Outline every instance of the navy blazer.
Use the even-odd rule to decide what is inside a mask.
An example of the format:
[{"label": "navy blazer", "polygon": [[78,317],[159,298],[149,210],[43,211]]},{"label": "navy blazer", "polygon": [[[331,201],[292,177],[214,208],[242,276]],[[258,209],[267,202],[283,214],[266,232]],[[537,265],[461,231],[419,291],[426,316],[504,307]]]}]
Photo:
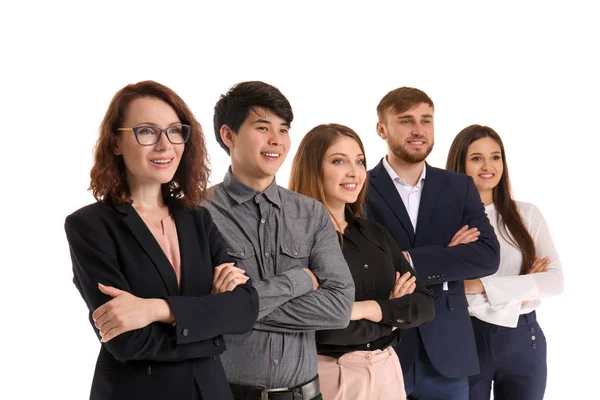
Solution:
[{"label": "navy blazer", "polygon": [[[395,347],[405,372],[414,363],[422,342],[430,361],[441,375],[452,378],[469,376],[479,373],[479,367],[474,336],[469,315],[463,280],[479,278],[495,273],[499,265],[499,244],[486,214],[478,192],[471,177],[432,167],[426,164],[426,174],[418,214],[416,232],[413,227],[407,211],[393,181],[381,162],[369,172],[367,211],[368,217],[387,227],[401,249],[409,250],[418,278],[427,285],[435,300],[435,317],[433,321],[420,327],[403,331],[402,341]],[[446,247],[454,235],[464,225],[478,228],[480,235],[476,242],[451,247]],[[448,291],[443,291],[443,282],[448,282]]]},{"label": "navy blazer", "polygon": [[125,333],[101,345],[91,390],[91,399],[197,399],[197,391],[205,399],[233,399],[219,357],[226,347],[221,335],[225,333],[242,333],[251,329],[258,315],[258,295],[249,282],[223,294],[211,295],[214,267],[230,260],[226,252],[219,232],[206,209],[185,210],[177,207],[170,207],[176,225],[181,257],[181,284],[179,288],[173,267],[147,226],[130,204],[114,205],[95,203],[77,211],[66,218],[65,228],[70,247],[75,285],[88,306],[90,323],[100,339],[91,317],[92,312],[111,298],[98,290],[98,283],[118,288],[143,298],[163,298],[169,303],[176,320],[176,326],[155,322],[144,328]]}]

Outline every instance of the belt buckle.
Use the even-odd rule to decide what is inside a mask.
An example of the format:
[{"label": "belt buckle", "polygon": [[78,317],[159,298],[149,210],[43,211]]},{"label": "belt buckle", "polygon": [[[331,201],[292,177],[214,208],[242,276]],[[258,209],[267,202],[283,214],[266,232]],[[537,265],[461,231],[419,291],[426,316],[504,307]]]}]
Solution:
[{"label": "belt buckle", "polygon": [[289,388],[275,388],[273,389],[263,389],[261,392],[260,396],[260,400],[269,400],[269,393],[280,392],[284,392],[289,391]]}]

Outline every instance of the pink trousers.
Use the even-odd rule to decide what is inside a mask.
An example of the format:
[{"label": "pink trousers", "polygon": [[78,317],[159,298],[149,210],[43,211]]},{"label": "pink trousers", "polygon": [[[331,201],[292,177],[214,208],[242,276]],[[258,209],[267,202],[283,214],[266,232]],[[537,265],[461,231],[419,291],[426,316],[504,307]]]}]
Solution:
[{"label": "pink trousers", "polygon": [[357,351],[346,354],[339,359],[318,355],[318,369],[321,392],[324,400],[405,400],[406,398],[400,362],[392,346],[383,350],[371,351]]}]

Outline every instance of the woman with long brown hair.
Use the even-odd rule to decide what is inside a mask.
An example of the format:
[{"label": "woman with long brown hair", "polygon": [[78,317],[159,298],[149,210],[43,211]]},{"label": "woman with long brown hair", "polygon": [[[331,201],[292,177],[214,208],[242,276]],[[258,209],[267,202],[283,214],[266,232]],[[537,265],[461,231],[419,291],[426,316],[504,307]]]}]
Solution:
[{"label": "woman with long brown hair", "polygon": [[82,208],[67,217],[65,227],[73,264],[74,282],[89,310],[89,319],[101,345],[91,390],[90,399],[232,399],[231,393],[219,357],[225,348],[221,335],[225,333],[243,333],[252,328],[258,314],[258,297],[243,271],[231,263],[220,235],[207,210],[198,206],[205,196],[209,171],[204,137],[200,125],[182,99],[171,89],[152,80],[125,86],[115,94],[102,121],[92,169],[90,187],[97,202]]},{"label": "woman with long brown hair", "polygon": [[292,190],[319,200],[325,205],[338,232],[343,253],[355,282],[356,291],[350,324],[346,329],[319,331],[316,336],[321,390],[324,399],[332,400],[369,399],[373,400],[396,399],[405,399],[404,383],[399,361],[393,347],[400,339],[400,330],[416,327],[433,319],[434,310],[432,296],[420,281],[391,236],[383,226],[362,218],[366,192],[366,159],[363,145],[358,135],[348,127],[336,124],[328,124],[315,127],[304,136],[294,159],[289,186]]},{"label": "woman with long brown hair", "polygon": [[543,398],[546,384],[547,371],[546,360],[546,339],[536,319],[535,309],[540,305],[540,299],[559,294],[563,291],[563,276],[560,262],[546,223],[540,211],[532,204],[513,200],[504,146],[500,137],[492,128],[479,125],[471,125],[460,132],[453,141],[448,156],[446,168],[451,171],[467,174],[473,178],[488,216],[500,243],[501,257],[499,270],[493,275],[479,279],[464,281],[476,339],[480,366],[480,374],[469,377],[470,400],[489,400],[492,384],[494,388],[494,400],[534,400]]}]

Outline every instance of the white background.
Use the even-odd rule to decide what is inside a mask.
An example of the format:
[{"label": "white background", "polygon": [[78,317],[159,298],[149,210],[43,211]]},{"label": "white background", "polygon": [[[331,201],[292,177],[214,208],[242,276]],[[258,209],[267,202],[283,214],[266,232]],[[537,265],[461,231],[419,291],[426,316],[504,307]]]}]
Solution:
[{"label": "white background", "polygon": [[436,104],[436,146],[427,161],[443,168],[449,144],[457,132],[473,122],[492,126],[504,139],[516,198],[536,204],[546,217],[561,257],[567,283],[564,295],[545,301],[538,315],[549,342],[547,399],[596,398],[597,364],[596,295],[600,282],[596,255],[598,220],[593,192],[597,184],[599,80],[597,13],[585,2],[418,2],[261,2],[214,1],[202,6],[175,2],[25,2],[0,5],[0,105],[2,149],[2,202],[0,354],[0,399],[87,399],[99,345],[87,320],[87,310],[72,282],[71,264],[63,228],[65,216],[93,200],[87,189],[97,129],[113,94],[126,84],[150,78],[171,87],[185,99],[205,129],[213,168],[212,184],[220,182],[229,163],[226,155],[215,142],[212,129],[212,109],[218,97],[237,81],[261,79],[280,88],[294,106],[291,153],[277,177],[279,183],[286,186],[293,155],[304,133],[317,124],[331,122],[346,124],[356,130],[364,141],[370,168],[386,153],[385,143],[375,134],[376,104],[386,92],[400,86],[415,86],[427,92]]}]

